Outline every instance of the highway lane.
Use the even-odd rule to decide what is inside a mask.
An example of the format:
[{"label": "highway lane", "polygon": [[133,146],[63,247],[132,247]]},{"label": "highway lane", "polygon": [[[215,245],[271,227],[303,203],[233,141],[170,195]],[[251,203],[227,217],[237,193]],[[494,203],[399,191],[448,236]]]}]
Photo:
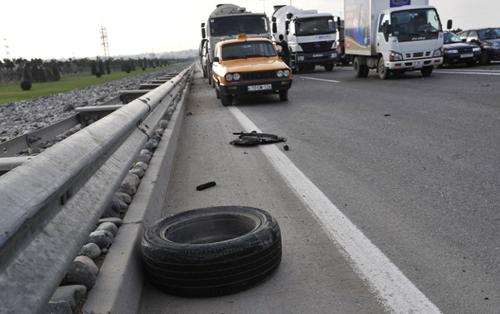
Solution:
[{"label": "highway lane", "polygon": [[276,133],[288,138],[291,149],[287,155],[368,238],[389,257],[422,292],[443,311],[449,313],[498,313],[500,308],[500,132],[500,76],[474,73],[498,73],[494,65],[486,68],[440,69],[430,78],[424,80],[419,73],[410,73],[401,79],[380,81],[373,72],[368,79],[355,79],[347,69],[338,69],[332,73],[310,73],[297,76],[288,103],[278,103],[272,96],[241,100],[237,107],[263,131]]},{"label": "highway lane", "polygon": [[[263,96],[239,100],[236,107],[262,131],[275,133],[287,137],[290,151],[284,152],[296,168],[309,180],[432,302],[445,313],[499,313],[500,305],[500,207],[500,133],[499,77],[495,75],[460,74],[465,71],[497,73],[496,66],[437,70],[433,77],[424,79],[416,72],[396,80],[380,81],[373,72],[368,79],[355,79],[348,68],[340,68],[331,73],[318,72],[298,75],[290,92],[290,101],[279,103],[276,96]],[[253,149],[243,155],[226,145],[238,123],[230,114],[233,110],[221,106],[207,86],[196,81],[188,108],[195,115],[188,117],[177,159],[166,213],[212,204],[242,203],[269,208],[284,224],[288,255],[282,268],[269,282],[246,293],[208,300],[187,300],[167,296],[146,285],[141,309],[143,313],[261,312],[332,313],[339,312],[373,313],[382,311],[374,302],[376,296],[369,293],[339,259],[339,249],[330,243],[296,196],[289,191],[270,161]],[[202,180],[218,180],[218,188],[204,193],[194,193],[189,190]],[[335,267],[328,266],[328,260],[334,261]]]}]

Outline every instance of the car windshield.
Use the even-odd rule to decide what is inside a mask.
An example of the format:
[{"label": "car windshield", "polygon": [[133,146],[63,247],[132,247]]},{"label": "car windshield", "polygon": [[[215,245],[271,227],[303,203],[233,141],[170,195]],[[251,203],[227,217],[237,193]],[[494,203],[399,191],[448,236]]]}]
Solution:
[{"label": "car windshield", "polygon": [[434,9],[415,9],[413,10],[396,11],[391,14],[391,22],[393,33],[401,41],[405,41],[424,40],[437,38],[438,34],[442,29],[438,14]]},{"label": "car windshield", "polygon": [[492,28],[488,29],[478,30],[478,35],[481,40],[485,40],[498,39],[500,38],[500,28]]},{"label": "car windshield", "polygon": [[444,42],[445,44],[460,43],[462,42],[462,40],[459,36],[455,34],[450,32],[446,32],[444,35]]},{"label": "car windshield", "polygon": [[296,22],[296,35],[308,35],[327,34],[334,33],[336,30],[334,21],[332,17],[324,17],[322,18],[312,18],[298,19]]},{"label": "car windshield", "polygon": [[210,32],[211,36],[233,36],[241,33],[252,34],[264,34],[268,32],[267,20],[265,16],[259,15],[248,15],[244,16],[238,15],[240,16],[231,16],[214,18],[210,19]]},{"label": "car windshield", "polygon": [[247,42],[227,44],[222,47],[222,60],[229,60],[249,58],[262,57],[269,57],[276,56],[277,54],[273,46],[270,42],[260,41],[253,42]]}]

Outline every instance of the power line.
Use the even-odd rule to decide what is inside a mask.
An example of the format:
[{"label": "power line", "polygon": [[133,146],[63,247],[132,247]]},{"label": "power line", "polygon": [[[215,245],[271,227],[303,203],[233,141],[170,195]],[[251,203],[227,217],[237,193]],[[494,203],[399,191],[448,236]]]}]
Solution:
[{"label": "power line", "polygon": [[109,45],[107,31],[105,27],[103,26],[102,25],[100,30],[101,36],[100,35],[101,40],[101,45],[103,46],[104,56],[105,58],[109,58]]}]

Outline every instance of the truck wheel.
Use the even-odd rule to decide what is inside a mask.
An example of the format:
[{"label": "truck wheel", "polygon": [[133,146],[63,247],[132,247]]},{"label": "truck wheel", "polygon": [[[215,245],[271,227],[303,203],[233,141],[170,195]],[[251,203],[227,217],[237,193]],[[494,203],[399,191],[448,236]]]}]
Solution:
[{"label": "truck wheel", "polygon": [[427,77],[431,76],[431,75],[433,71],[433,67],[425,67],[421,69],[421,72],[423,77]]},{"label": "truck wheel", "polygon": [[334,69],[334,65],[333,63],[329,63],[324,66],[326,71],[329,72],[330,72]]},{"label": "truck wheel", "polygon": [[288,90],[281,90],[280,89],[279,94],[280,101],[287,101],[288,99]]},{"label": "truck wheel", "polygon": [[379,77],[380,79],[385,80],[389,77],[390,70],[385,66],[385,63],[383,57],[380,57],[379,59],[377,68]]},{"label": "truck wheel", "polygon": [[355,76],[359,78],[363,78],[368,76],[369,70],[367,66],[361,63],[358,57],[355,57],[353,61],[353,68],[355,72]]},{"label": "truck wheel", "polygon": [[233,206],[224,206],[191,210],[162,219],[145,230],[141,243],[141,253],[147,277],[151,283],[168,293],[190,297],[204,297],[224,295],[244,290],[262,281],[277,269],[281,261],[282,249],[280,229],[276,220],[267,212],[257,208]]},{"label": "truck wheel", "polygon": [[221,102],[223,106],[231,106],[233,101],[233,96],[231,95],[220,95]]}]

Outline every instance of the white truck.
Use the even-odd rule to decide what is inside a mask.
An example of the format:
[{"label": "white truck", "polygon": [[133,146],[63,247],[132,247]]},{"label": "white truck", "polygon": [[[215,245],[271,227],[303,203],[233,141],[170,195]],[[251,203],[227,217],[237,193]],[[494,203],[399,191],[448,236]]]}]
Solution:
[{"label": "white truck", "polygon": [[[406,71],[420,70],[424,77],[430,76],[434,67],[443,63],[443,34],[441,22],[437,10],[430,5],[428,0],[344,0],[345,36],[345,46],[346,54],[353,56],[353,67],[357,77],[366,77],[371,69],[377,69],[378,74],[381,79],[386,79],[392,74],[402,73]],[[447,26],[452,26],[449,20]]]},{"label": "white truck", "polygon": [[326,13],[320,13],[316,10],[302,10],[290,5],[284,6],[274,6],[275,10],[272,17],[272,28],[274,40],[279,43],[287,43],[290,54],[290,67],[295,71],[312,71],[316,65],[323,65],[327,71],[332,71],[337,58],[336,47],[336,35],[337,37],[336,24],[333,15]]},{"label": "white truck", "polygon": [[202,40],[200,47],[206,47],[206,52],[204,57],[202,49],[200,55],[201,60],[205,59],[202,63],[204,66],[203,71],[205,77],[208,77],[209,84],[213,84],[211,72],[214,54],[215,45],[220,41],[237,38],[238,35],[244,33],[248,37],[261,37],[271,39],[271,32],[268,19],[265,13],[253,13],[248,11],[243,7],[232,4],[218,4],[216,8],[210,15],[207,21],[201,24]]}]

